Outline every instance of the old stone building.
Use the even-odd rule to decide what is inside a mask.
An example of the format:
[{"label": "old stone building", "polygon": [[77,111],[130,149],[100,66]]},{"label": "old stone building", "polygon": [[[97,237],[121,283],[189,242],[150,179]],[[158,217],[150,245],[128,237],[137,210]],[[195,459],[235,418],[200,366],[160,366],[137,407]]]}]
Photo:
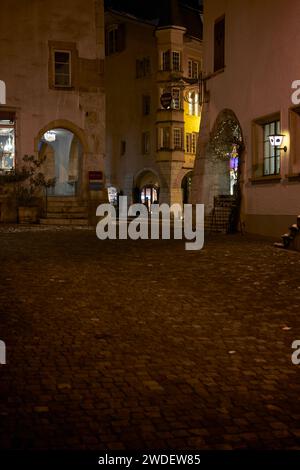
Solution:
[{"label": "old stone building", "polygon": [[111,191],[122,192],[131,200],[149,204],[155,201],[171,203],[188,202],[200,121],[199,90],[199,78],[201,70],[202,52],[202,22],[199,10],[176,1],[161,2],[157,10],[153,9],[146,14],[136,15],[111,1],[106,13],[105,19],[106,33],[106,83],[107,105],[107,147],[105,164],[108,185]]},{"label": "old stone building", "polygon": [[222,201],[230,204],[231,197],[241,209],[241,221],[247,231],[269,235],[281,235],[291,223],[295,223],[300,208],[299,147],[300,118],[299,101],[292,100],[292,94],[297,92],[291,85],[300,78],[298,62],[295,55],[295,46],[300,38],[298,20],[300,12],[300,3],[296,0],[287,3],[282,0],[206,0],[204,4],[204,64],[206,95],[202,115],[199,152],[197,156],[193,186],[193,201],[204,203],[207,215],[226,216],[226,208]]},{"label": "old stone building", "polygon": [[[46,223],[87,223],[88,215],[92,216],[97,201],[105,199],[103,158],[105,149],[105,99],[103,79],[104,67],[104,16],[102,0],[71,0],[42,2],[38,0],[2,0],[0,19],[0,79],[6,86],[6,100],[0,103],[0,174],[21,167],[24,154],[46,157],[42,170],[47,178],[55,177],[55,186],[49,189],[48,212],[40,222]],[[15,214],[6,203],[6,196],[1,194],[1,221],[14,220]]]}]

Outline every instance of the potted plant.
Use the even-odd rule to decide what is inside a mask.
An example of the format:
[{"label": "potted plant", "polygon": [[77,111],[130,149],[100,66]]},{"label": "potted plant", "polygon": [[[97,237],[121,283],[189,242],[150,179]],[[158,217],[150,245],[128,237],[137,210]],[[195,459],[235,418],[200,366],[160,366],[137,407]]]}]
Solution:
[{"label": "potted plant", "polygon": [[48,189],[55,185],[56,178],[46,179],[42,171],[39,171],[46,157],[37,159],[33,156],[24,155],[23,160],[28,165],[22,170],[28,172],[28,177],[26,183],[18,186],[16,196],[18,208],[18,219],[19,223],[37,223],[40,209],[41,195],[42,189],[45,197],[45,211],[47,211],[47,201]]},{"label": "potted plant", "polygon": [[18,222],[22,224],[33,223],[37,223],[39,214],[41,207],[41,196],[45,195],[45,205],[47,205],[47,189],[55,185],[55,178],[46,179],[40,168],[46,159],[37,159],[33,156],[24,155],[23,160],[25,164],[20,170],[16,169],[2,176],[3,182],[7,187],[6,193],[12,196],[16,203],[17,209],[17,214]]}]

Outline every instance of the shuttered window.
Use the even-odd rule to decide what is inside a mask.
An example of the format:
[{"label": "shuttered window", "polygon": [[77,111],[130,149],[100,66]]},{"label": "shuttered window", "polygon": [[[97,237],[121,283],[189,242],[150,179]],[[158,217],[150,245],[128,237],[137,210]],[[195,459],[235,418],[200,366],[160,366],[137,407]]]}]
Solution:
[{"label": "shuttered window", "polygon": [[224,69],[225,65],[225,17],[223,17],[215,22],[214,29],[214,72]]}]

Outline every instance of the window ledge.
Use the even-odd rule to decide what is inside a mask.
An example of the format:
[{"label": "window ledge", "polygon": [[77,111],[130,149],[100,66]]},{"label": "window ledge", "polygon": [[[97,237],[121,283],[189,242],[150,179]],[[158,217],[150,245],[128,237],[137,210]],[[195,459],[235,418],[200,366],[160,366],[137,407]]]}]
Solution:
[{"label": "window ledge", "polygon": [[58,91],[74,91],[75,89],[75,87],[73,86],[63,86],[53,85],[49,87],[51,88],[50,89]]},{"label": "window ledge", "polygon": [[214,78],[219,75],[225,72],[226,66],[224,66],[224,67],[214,71],[210,76],[209,78]]},{"label": "window ledge", "polygon": [[282,179],[281,175],[270,175],[268,176],[254,177],[249,179],[249,181],[253,184],[266,184],[271,183],[269,184],[276,183],[280,183],[281,179]]},{"label": "window ledge", "polygon": [[288,179],[289,182],[296,181],[300,181],[300,173],[291,173],[284,176]]}]

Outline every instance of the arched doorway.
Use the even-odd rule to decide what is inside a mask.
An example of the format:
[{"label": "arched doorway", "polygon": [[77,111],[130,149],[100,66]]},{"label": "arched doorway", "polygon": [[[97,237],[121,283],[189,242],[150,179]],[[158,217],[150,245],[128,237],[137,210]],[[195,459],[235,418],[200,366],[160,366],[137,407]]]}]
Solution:
[{"label": "arched doorway", "polygon": [[183,177],[181,185],[182,195],[182,200],[183,204],[190,204],[191,202],[191,197],[192,181],[193,173],[194,172],[190,171]]},{"label": "arched doorway", "polygon": [[208,148],[208,154],[210,163],[213,169],[212,173],[213,175],[211,183],[214,193],[214,206],[213,213],[215,218],[217,213],[223,221],[227,231],[232,232],[236,231],[238,226],[240,213],[242,195],[241,190],[240,183],[242,156],[244,149],[244,141],[241,127],[237,118],[233,111],[225,109],[218,115],[211,133]]},{"label": "arched doorway", "polygon": [[55,185],[49,191],[49,195],[56,196],[74,196],[78,194],[81,181],[81,167],[83,151],[82,145],[78,137],[69,129],[59,127],[50,129],[43,133],[39,142],[38,149],[40,158],[45,159],[43,166],[43,171],[46,178],[55,178]]},{"label": "arched doorway", "polygon": [[134,202],[140,202],[146,205],[150,209],[151,204],[156,203],[154,202],[159,202],[159,194],[160,184],[158,176],[151,170],[145,169],[136,176],[135,180],[135,184],[133,190],[133,196]]},{"label": "arched doorway", "polygon": [[152,203],[158,202],[158,187],[153,185],[146,185],[141,188],[140,192],[140,196],[141,202],[147,206],[149,210]]}]

